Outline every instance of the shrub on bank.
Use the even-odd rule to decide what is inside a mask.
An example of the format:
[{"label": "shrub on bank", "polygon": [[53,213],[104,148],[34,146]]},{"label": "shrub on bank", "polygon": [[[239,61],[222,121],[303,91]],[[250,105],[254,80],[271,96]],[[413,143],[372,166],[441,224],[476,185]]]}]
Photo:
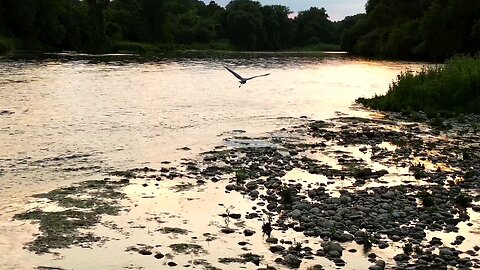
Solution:
[{"label": "shrub on bank", "polygon": [[480,56],[474,57],[459,56],[451,59],[444,65],[432,67],[424,68],[419,72],[415,73],[410,71],[402,72],[390,86],[388,92],[382,96],[376,96],[372,98],[360,98],[356,101],[368,107],[376,109],[390,111],[401,111],[406,110],[423,111],[430,115],[436,115],[440,112],[449,111],[464,113],[471,113],[480,114]]},{"label": "shrub on bank", "polygon": [[0,36],[0,55],[8,53],[14,50],[14,44],[13,40],[10,39],[2,36]]}]

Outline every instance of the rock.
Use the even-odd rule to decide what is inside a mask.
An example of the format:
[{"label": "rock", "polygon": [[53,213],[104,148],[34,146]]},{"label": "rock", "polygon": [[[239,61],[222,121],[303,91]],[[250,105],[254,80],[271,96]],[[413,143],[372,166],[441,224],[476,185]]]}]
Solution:
[{"label": "rock", "polygon": [[385,249],[389,247],[389,245],[385,242],[381,241],[378,243],[378,247],[381,249]]},{"label": "rock", "polygon": [[388,191],[384,193],[381,195],[383,198],[389,198],[387,199],[393,198],[395,197],[395,193],[392,191]]},{"label": "rock", "polygon": [[331,251],[327,253],[326,252],[326,257],[331,258],[336,258],[341,257],[341,253],[335,250],[333,250]]},{"label": "rock", "polygon": [[354,238],[353,236],[347,233],[344,233],[340,235],[337,239],[338,241],[343,242],[349,242],[353,240]]},{"label": "rock", "polygon": [[230,217],[236,219],[240,219],[241,218],[241,214],[234,213],[230,213],[229,216]]},{"label": "rock", "polygon": [[251,236],[256,233],[255,231],[248,229],[246,229],[243,231],[244,235],[248,237],[249,236]]},{"label": "rock", "polygon": [[152,255],[153,253],[149,250],[142,249],[138,251],[139,254],[144,255]]},{"label": "rock", "polygon": [[386,267],[386,262],[382,260],[377,260],[375,264],[379,266],[383,269]]},{"label": "rock", "polygon": [[153,256],[157,259],[161,259],[165,257],[162,253],[158,253]]},{"label": "rock", "polygon": [[226,185],[225,189],[229,191],[231,191],[235,190],[236,186],[233,184],[230,184]]},{"label": "rock", "polygon": [[276,202],[271,202],[267,205],[267,209],[270,211],[274,211],[278,206],[278,203]]},{"label": "rock", "polygon": [[394,260],[397,261],[407,261],[409,260],[409,256],[407,254],[403,253],[399,254],[398,254],[394,256]]},{"label": "rock", "polygon": [[235,232],[235,230],[231,228],[223,228],[222,227],[221,232],[226,234],[230,234],[234,232]]},{"label": "rock", "polygon": [[306,203],[299,203],[295,205],[294,208],[295,209],[302,210],[306,210],[310,208],[310,206]]},{"label": "rock", "polygon": [[360,231],[356,231],[354,235],[355,238],[365,238],[367,237],[367,233],[364,231],[358,230]]},{"label": "rock", "polygon": [[346,262],[345,264],[345,261],[340,258],[335,258],[334,261],[335,265],[339,267],[341,267],[345,266]]},{"label": "rock", "polygon": [[300,265],[302,261],[296,256],[292,254],[287,254],[284,258],[282,262],[282,264],[289,266],[287,267],[295,268],[299,268]]},{"label": "rock", "polygon": [[435,237],[434,236],[430,242],[429,241],[430,245],[441,245],[443,244],[442,239]]},{"label": "rock", "polygon": [[292,218],[298,219],[302,214],[302,212],[300,210],[296,209],[294,210],[293,210],[291,214]]},{"label": "rock", "polygon": [[276,244],[278,243],[278,239],[273,237],[269,237],[271,238],[267,238],[265,241],[268,243]]},{"label": "rock", "polygon": [[280,245],[272,245],[274,246],[270,246],[269,249],[272,253],[278,253],[284,251],[286,248]]},{"label": "rock", "polygon": [[172,261],[171,261],[167,263],[168,266],[173,267],[177,266],[177,263],[176,263]]},{"label": "rock", "polygon": [[393,211],[392,216],[392,217],[396,218],[400,218],[405,217],[407,216],[405,212],[401,211]]},{"label": "rock", "polygon": [[473,264],[470,258],[468,257],[463,257],[458,259],[458,263],[468,267],[471,267]]},{"label": "rock", "polygon": [[380,267],[382,266],[376,265],[372,265],[367,269],[370,270],[382,270],[385,268]]},{"label": "rock", "polygon": [[331,220],[327,220],[323,225],[324,228],[331,228],[335,227],[335,221]]},{"label": "rock", "polygon": [[339,243],[335,242],[328,242],[324,245],[323,250],[327,255],[332,251],[336,251],[341,255],[343,251],[343,250],[342,246]]},{"label": "rock", "polygon": [[252,190],[249,194],[251,197],[256,198],[260,195],[259,191],[255,190]]},{"label": "rock", "polygon": [[448,248],[440,248],[439,251],[440,256],[444,257],[447,256],[452,256],[455,254]]},{"label": "rock", "polygon": [[257,181],[251,181],[247,183],[246,182],[245,187],[250,190],[254,190],[257,189],[258,185],[256,182]]},{"label": "rock", "polygon": [[352,197],[342,195],[341,197],[340,195],[339,201],[340,199],[340,203],[345,204],[350,203],[352,199],[350,198]]}]

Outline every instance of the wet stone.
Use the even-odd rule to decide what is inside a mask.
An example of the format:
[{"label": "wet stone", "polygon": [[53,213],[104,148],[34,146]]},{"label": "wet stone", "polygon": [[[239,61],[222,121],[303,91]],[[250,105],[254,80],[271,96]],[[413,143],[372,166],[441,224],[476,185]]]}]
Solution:
[{"label": "wet stone", "polygon": [[335,251],[339,253],[341,256],[343,249],[339,243],[335,242],[327,242],[323,248],[323,251],[328,255],[331,251]]},{"label": "wet stone", "polygon": [[158,253],[153,256],[157,259],[161,259],[165,257],[162,253]]},{"label": "wet stone", "polygon": [[398,254],[394,256],[394,260],[397,261],[407,261],[409,260],[409,256],[407,254],[401,253],[402,254]]},{"label": "wet stone", "polygon": [[432,245],[443,245],[443,243],[441,239],[436,237],[433,237],[431,241],[429,243]]},{"label": "wet stone", "polygon": [[223,228],[222,227],[221,232],[226,234],[230,234],[235,232],[235,230],[231,228]]},{"label": "wet stone", "polygon": [[234,213],[230,213],[232,214],[229,214],[229,217],[236,219],[240,219],[241,218],[241,214]]},{"label": "wet stone", "polygon": [[378,266],[380,266],[383,270],[385,268],[386,264],[386,262],[382,260],[377,260],[375,264]]},{"label": "wet stone", "polygon": [[284,258],[282,262],[282,264],[286,265],[289,267],[294,268],[298,268],[300,265],[302,261],[296,256],[292,254],[287,254]]},{"label": "wet stone", "polygon": [[291,214],[292,218],[296,218],[295,219],[299,218],[302,214],[301,210],[296,209],[294,210],[293,210]]},{"label": "wet stone", "polygon": [[326,257],[331,258],[337,258],[341,256],[341,253],[335,250],[333,250],[331,251],[326,254]]},{"label": "wet stone", "polygon": [[340,258],[335,258],[334,261],[335,265],[341,267],[345,266],[346,265],[345,261]]},{"label": "wet stone", "polygon": [[141,249],[143,250],[139,250],[138,253],[142,255],[152,255],[153,253],[149,250]]},{"label": "wet stone", "polygon": [[273,237],[269,237],[271,238],[267,238],[265,241],[268,243],[276,244],[278,243],[278,239]]},{"label": "wet stone", "polygon": [[444,257],[447,256],[452,256],[455,254],[448,248],[440,248],[439,252],[440,256]]},{"label": "wet stone", "polygon": [[246,229],[243,231],[244,235],[248,237],[249,236],[253,236],[251,235],[255,234],[255,231],[248,229]]},{"label": "wet stone", "polygon": [[270,246],[269,249],[272,253],[278,253],[284,251],[286,248],[284,246],[278,245],[272,245],[274,246]]}]

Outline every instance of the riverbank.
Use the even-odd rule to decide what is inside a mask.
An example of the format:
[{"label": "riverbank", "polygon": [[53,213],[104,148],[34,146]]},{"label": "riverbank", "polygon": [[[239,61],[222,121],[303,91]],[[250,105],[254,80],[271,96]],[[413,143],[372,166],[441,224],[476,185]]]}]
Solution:
[{"label": "riverbank", "polygon": [[[240,130],[224,140],[224,144],[175,166],[167,162],[160,168],[143,168],[112,172],[102,183],[123,183],[107,189],[126,197],[109,206],[121,209],[112,216],[99,216],[110,213],[94,211],[96,224],[78,223],[78,219],[65,218],[62,227],[73,228],[79,233],[73,242],[59,242],[70,249],[60,249],[54,239],[40,242],[36,240],[27,245],[33,251],[61,253],[62,259],[57,261],[43,260],[43,266],[66,268],[146,267],[198,267],[206,269],[224,269],[244,267],[248,269],[282,269],[286,268],[333,269],[338,266],[347,269],[377,269],[416,266],[435,268],[480,266],[476,258],[479,248],[475,240],[479,232],[479,145],[480,137],[475,127],[480,122],[477,116],[463,116],[467,121],[449,120],[450,130],[443,130],[407,119],[400,114],[373,114],[370,118],[339,117],[323,121],[300,119],[303,123],[291,128],[281,129],[260,138],[245,137]],[[62,208],[56,210],[59,217],[71,207],[82,210],[101,205],[83,192],[77,193],[72,189],[54,191],[40,197]],[[79,264],[78,258],[86,256],[108,256],[101,260]],[[24,214],[16,217],[37,220],[39,215]],[[40,228],[42,233],[39,237],[48,237],[48,230]],[[69,197],[70,206],[59,204]],[[97,200],[109,199],[99,193]],[[61,200],[55,200],[55,194],[62,194]],[[93,185],[103,191],[104,185]]]},{"label": "riverbank", "polygon": [[[245,51],[233,46],[230,42],[223,40],[207,43],[178,44],[176,43],[151,43],[124,41],[111,41],[103,47],[94,51],[88,50],[84,52],[75,52],[76,54],[80,53],[103,54],[115,54],[122,53],[146,55],[159,55],[167,53],[176,53],[186,51],[197,51],[201,53],[224,52],[232,52],[241,53]],[[17,52],[33,54],[54,53],[60,53],[64,52],[49,48],[40,44],[34,45],[27,50],[15,44],[22,43],[13,39],[0,36],[0,55],[11,55]],[[341,52],[342,50],[338,44],[333,44],[319,43],[310,45],[303,47],[297,47],[279,51],[273,51],[270,53],[287,52],[333,52]],[[256,51],[252,51],[254,54]]]},{"label": "riverbank", "polygon": [[455,113],[471,113],[480,114],[480,57],[457,56],[447,61],[445,65],[423,68],[420,72],[406,71],[397,76],[397,79],[390,85],[389,90],[385,95],[381,95],[370,98],[359,98],[357,102],[374,109],[392,111],[424,111],[429,118],[434,118],[440,116],[451,115]]}]

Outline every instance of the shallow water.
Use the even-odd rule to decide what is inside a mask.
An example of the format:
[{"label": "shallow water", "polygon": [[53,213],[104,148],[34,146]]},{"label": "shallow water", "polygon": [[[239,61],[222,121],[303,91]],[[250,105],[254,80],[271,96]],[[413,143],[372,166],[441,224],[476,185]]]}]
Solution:
[{"label": "shallow water", "polygon": [[[178,162],[182,158],[191,158],[222,143],[222,139],[236,132],[243,131],[245,136],[255,136],[301,122],[300,116],[318,120],[336,116],[339,112],[352,115],[368,114],[351,107],[356,97],[385,93],[389,84],[400,71],[407,69],[419,70],[423,63],[375,61],[349,57],[343,54],[280,54],[258,53],[254,54],[181,55],[149,58],[127,55],[90,56],[86,55],[45,55],[40,57],[0,58],[0,171],[0,253],[0,264],[10,268],[21,268],[31,265],[25,259],[27,252],[22,250],[22,243],[30,239],[34,228],[17,221],[11,222],[12,215],[24,209],[30,195],[82,180],[99,177],[109,171],[148,166],[158,169],[162,161]],[[269,72],[270,76],[255,79],[240,88],[235,78],[222,67],[228,66],[246,77]]]}]

